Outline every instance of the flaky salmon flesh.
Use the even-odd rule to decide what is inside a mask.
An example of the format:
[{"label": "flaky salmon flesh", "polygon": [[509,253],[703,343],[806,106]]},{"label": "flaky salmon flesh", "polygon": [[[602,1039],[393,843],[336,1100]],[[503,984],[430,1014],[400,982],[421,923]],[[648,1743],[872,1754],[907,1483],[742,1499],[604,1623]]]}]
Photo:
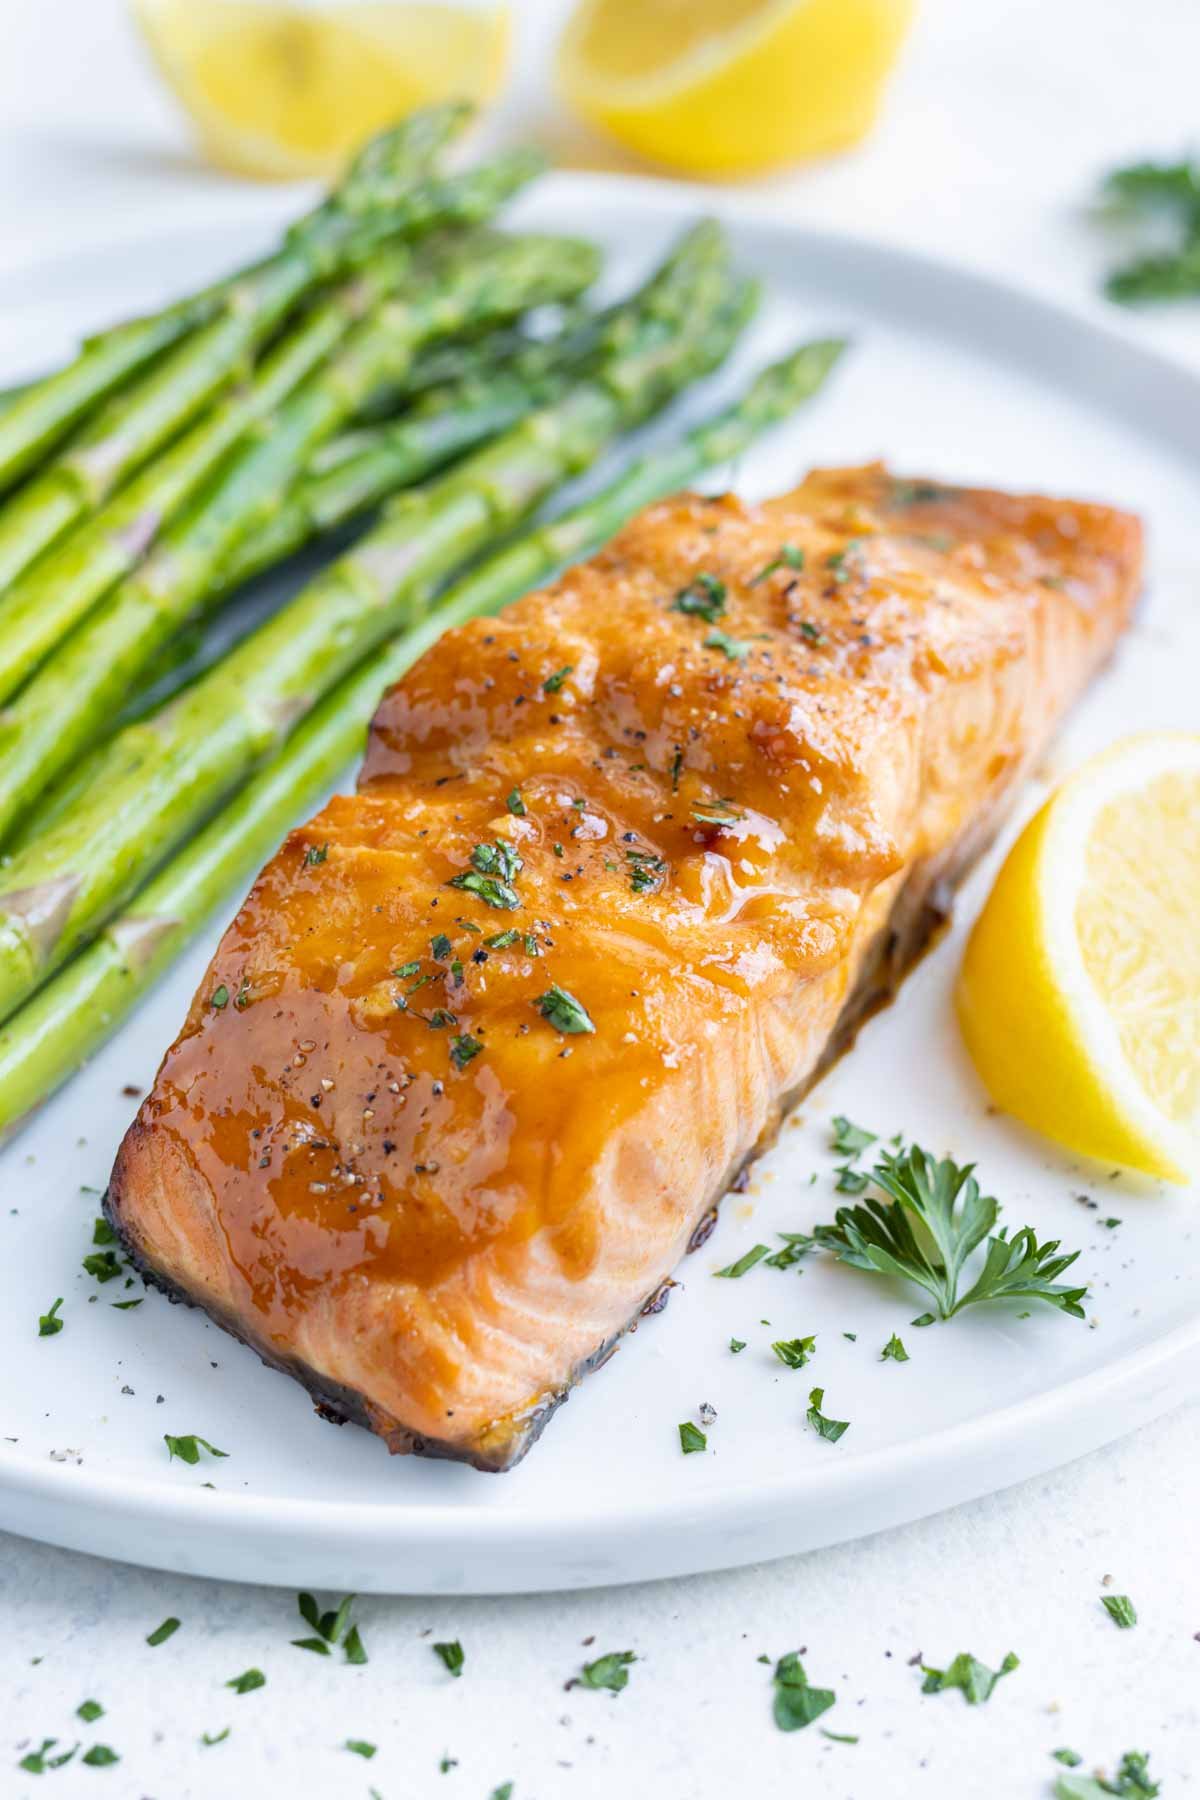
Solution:
[{"label": "flaky salmon flesh", "polygon": [[107,1204],[125,1245],[142,1269],[305,1383],[326,1415],[365,1423],[390,1445],[500,1470],[515,1464],[580,1374],[598,1362],[678,1263],[700,1221],[847,1037],[866,1007],[904,971],[1063,714],[1111,652],[1140,588],[1141,534],[1137,519],[1106,507],[896,479],[877,466],[814,473],[793,492],[762,505],[685,493],[650,508],[594,559],[501,614],[447,633],[381,701],[358,787],[288,837],[231,923],[116,1161]]}]

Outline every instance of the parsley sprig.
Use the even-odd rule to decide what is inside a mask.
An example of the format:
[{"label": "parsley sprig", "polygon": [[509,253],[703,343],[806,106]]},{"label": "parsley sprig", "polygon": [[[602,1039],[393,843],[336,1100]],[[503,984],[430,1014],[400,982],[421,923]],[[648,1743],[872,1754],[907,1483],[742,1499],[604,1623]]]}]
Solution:
[{"label": "parsley sprig", "polygon": [[[1077,1260],[1079,1252],[1059,1256],[1059,1240],[1039,1244],[1032,1227],[1024,1227],[1009,1239],[1003,1227],[992,1235],[998,1212],[997,1200],[982,1193],[970,1165],[959,1166],[948,1158],[936,1160],[915,1144],[902,1152],[883,1151],[870,1179],[891,1198],[891,1203],[869,1196],[862,1204],[838,1208],[834,1224],[815,1227],[816,1243],[852,1267],[911,1280],[931,1294],[940,1317],[947,1320],[969,1304],[998,1299],[1039,1299],[1079,1319],[1087,1289],[1058,1283],[1056,1278]],[[966,1260],[987,1239],[985,1262],[973,1285],[959,1293]]]}]

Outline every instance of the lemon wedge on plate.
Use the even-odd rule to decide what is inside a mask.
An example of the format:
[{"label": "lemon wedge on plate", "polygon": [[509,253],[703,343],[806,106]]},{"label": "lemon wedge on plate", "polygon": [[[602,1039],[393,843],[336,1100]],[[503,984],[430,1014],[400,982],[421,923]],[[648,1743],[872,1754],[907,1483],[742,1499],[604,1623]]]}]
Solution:
[{"label": "lemon wedge on plate", "polygon": [[843,147],[861,139],[874,121],[884,80],[894,61],[914,10],[913,0],[582,0],[568,25],[558,53],[558,80],[567,102],[630,149],[691,175],[728,176],[752,173]]},{"label": "lemon wedge on plate", "polygon": [[334,170],[372,133],[420,106],[454,96],[481,101],[494,92],[504,72],[508,46],[508,13],[504,6],[411,3],[407,0],[356,0],[339,6],[304,6],[281,0],[135,0],[134,11],[158,64],[186,110],[212,160],[239,173],[270,178],[317,176]]},{"label": "lemon wedge on plate", "polygon": [[1127,738],[1084,766],[1058,790],[1025,829],[1004,864],[967,945],[958,987],[958,1012],[967,1044],[990,1094],[1003,1109],[1074,1150],[1180,1183],[1195,1178],[1200,1160],[1200,735],[1165,733]]}]

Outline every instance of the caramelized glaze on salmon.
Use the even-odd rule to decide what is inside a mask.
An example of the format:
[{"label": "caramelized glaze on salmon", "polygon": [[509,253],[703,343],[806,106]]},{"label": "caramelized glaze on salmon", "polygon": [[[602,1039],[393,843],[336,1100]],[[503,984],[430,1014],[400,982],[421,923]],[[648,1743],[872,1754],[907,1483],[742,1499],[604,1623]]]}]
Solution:
[{"label": "caramelized glaze on salmon", "polygon": [[762,506],[685,494],[651,508],[591,562],[491,619],[450,632],[383,698],[358,788],[289,836],[224,936],[187,1019],[116,1159],[110,1213],[141,1266],[307,1384],[325,1412],[366,1423],[390,1444],[503,1470],[517,1460],[581,1371],[596,1363],[680,1259],[698,1222],[835,1050],[880,985],[910,962],[951,885],[986,841],[1015,787],[1126,624],[1140,583],[1139,523],[1104,507],[899,481],[875,467],[816,473],[794,492]]}]

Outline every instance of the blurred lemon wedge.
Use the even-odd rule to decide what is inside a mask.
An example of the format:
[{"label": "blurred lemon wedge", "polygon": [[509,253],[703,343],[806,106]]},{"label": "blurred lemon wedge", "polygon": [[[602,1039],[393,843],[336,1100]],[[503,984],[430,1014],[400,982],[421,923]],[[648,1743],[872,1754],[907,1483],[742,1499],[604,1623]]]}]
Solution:
[{"label": "blurred lemon wedge", "polygon": [[493,94],[503,75],[509,49],[507,8],[413,3],[408,0],[359,0],[327,7],[290,4],[285,0],[134,0],[135,14],[159,66],[188,113],[210,158],[223,167],[262,178],[321,176],[337,168],[370,134],[424,104],[452,97],[482,100]]},{"label": "blurred lemon wedge", "polygon": [[915,0],[581,0],[567,27],[558,55],[558,81],[569,104],[628,148],[691,175],[730,176],[751,173],[844,147],[862,138],[874,120],[882,88],[912,16]]},{"label": "blurred lemon wedge", "polygon": [[1181,1183],[1196,1177],[1200,1147],[1200,735],[1168,733],[1127,738],[1087,764],[1059,788],[1022,834],[1005,862],[967,945],[956,996],[962,1031],[981,1076],[999,1106],[1075,1151]]}]

